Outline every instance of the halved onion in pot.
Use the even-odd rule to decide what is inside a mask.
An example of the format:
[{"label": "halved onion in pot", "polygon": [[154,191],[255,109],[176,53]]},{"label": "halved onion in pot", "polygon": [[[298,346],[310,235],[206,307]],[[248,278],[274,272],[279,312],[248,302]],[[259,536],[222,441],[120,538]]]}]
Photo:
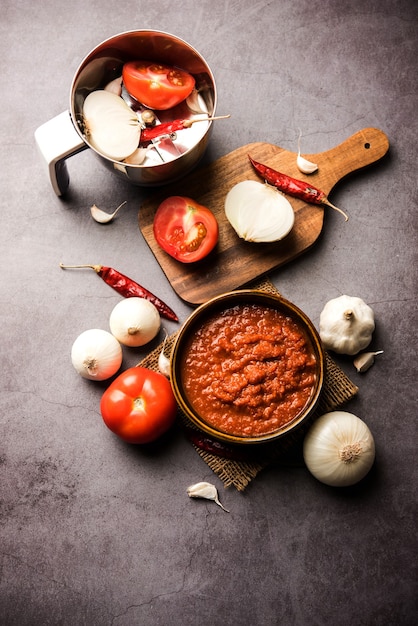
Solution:
[{"label": "halved onion in pot", "polygon": [[131,155],[138,147],[140,139],[141,129],[138,118],[121,97],[111,92],[103,90],[98,90],[90,93],[84,101],[83,110],[84,124],[88,142],[104,156],[117,160],[122,160]]}]

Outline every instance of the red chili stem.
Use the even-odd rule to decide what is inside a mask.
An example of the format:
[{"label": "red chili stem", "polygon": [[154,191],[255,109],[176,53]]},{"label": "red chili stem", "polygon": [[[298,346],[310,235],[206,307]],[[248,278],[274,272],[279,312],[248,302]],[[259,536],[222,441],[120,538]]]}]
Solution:
[{"label": "red chili stem", "polygon": [[172,309],[156,296],[145,288],[123,274],[113,268],[101,265],[65,265],[60,263],[61,269],[70,269],[89,268],[94,270],[104,281],[107,284],[124,297],[140,297],[148,300],[154,304],[162,317],[174,321],[178,321],[178,318]]},{"label": "red chili stem", "polygon": [[168,122],[159,124],[153,127],[145,128],[141,130],[140,143],[151,141],[165,135],[169,135],[177,131],[189,128],[196,122],[209,121],[220,119],[225,119],[230,117],[230,114],[225,116],[221,116],[192,119],[178,119]]},{"label": "red chili stem", "polygon": [[258,162],[254,160],[248,155],[251,163],[258,174],[268,183],[274,186],[281,191],[299,199],[301,199],[308,203],[319,205],[325,205],[330,207],[341,213],[345,217],[345,221],[348,221],[348,216],[342,210],[330,203],[325,193],[311,184],[301,180],[293,178]]}]

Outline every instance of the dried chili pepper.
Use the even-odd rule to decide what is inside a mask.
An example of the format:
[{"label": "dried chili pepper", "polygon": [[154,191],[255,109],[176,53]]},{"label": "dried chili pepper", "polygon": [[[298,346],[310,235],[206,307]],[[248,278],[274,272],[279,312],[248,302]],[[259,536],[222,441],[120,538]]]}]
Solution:
[{"label": "dried chili pepper", "polygon": [[153,303],[161,315],[167,319],[178,322],[178,318],[172,309],[156,296],[146,289],[134,281],[113,268],[101,265],[65,265],[60,263],[61,269],[68,269],[89,268],[94,270],[104,281],[121,295],[125,297],[138,297],[146,299]]},{"label": "dried chili pepper", "polygon": [[248,461],[248,455],[238,449],[235,449],[228,445],[213,439],[204,435],[199,431],[192,428],[184,427],[186,435],[194,446],[202,450],[211,454],[233,460]]},{"label": "dried chili pepper", "polygon": [[189,128],[196,122],[209,121],[230,118],[229,114],[224,116],[209,117],[193,119],[178,119],[142,129],[140,139],[141,143],[152,141],[167,135],[170,135],[178,131]]},{"label": "dried chili pepper", "polygon": [[202,451],[226,459],[246,463],[251,463],[264,464],[274,462],[292,466],[299,466],[304,463],[298,443],[291,442],[284,446],[278,446],[277,443],[270,444],[266,443],[260,448],[256,447],[251,449],[246,446],[231,446],[223,442],[218,441],[207,436],[193,428],[183,425],[183,429],[188,440],[198,449]]},{"label": "dried chili pepper", "polygon": [[312,185],[301,180],[293,178],[258,162],[254,160],[248,155],[251,163],[258,174],[268,183],[274,186],[281,191],[299,199],[301,199],[308,203],[319,205],[325,205],[330,207],[341,213],[347,222],[349,218],[342,210],[330,203],[325,193]]}]

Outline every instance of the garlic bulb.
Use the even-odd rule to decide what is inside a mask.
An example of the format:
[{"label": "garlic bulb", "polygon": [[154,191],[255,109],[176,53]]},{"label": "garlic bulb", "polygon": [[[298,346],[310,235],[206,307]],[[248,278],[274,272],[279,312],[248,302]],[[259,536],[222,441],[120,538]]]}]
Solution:
[{"label": "garlic bulb", "polygon": [[306,434],[303,445],[303,454],[306,466],[313,476],[323,483],[332,486],[341,487],[354,485],[365,477],[373,465],[375,457],[375,445],[373,436],[367,425],[354,414],[342,411],[335,411],[324,414],[315,421]]},{"label": "garlic bulb", "polygon": [[107,331],[99,329],[91,329],[85,331],[79,335],[72,345],[71,356],[72,363],[77,372],[84,378],[92,380],[101,381],[107,379],[115,374],[120,368],[122,361],[122,349],[120,344],[114,336]]},{"label": "garlic bulb", "polygon": [[160,329],[161,319],[158,311],[154,304],[144,298],[134,297],[130,297],[119,302],[112,311],[109,320],[110,330],[117,340],[124,345],[131,347],[138,347],[144,345],[149,342],[156,336]]},{"label": "garlic bulb", "polygon": [[190,498],[202,498],[212,500],[221,507],[224,511],[229,512],[220,502],[218,496],[217,489],[213,484],[206,482],[200,482],[191,486],[187,489],[187,493]]},{"label": "garlic bulb", "polygon": [[371,307],[364,302],[361,298],[343,295],[326,303],[320,315],[319,326],[319,332],[324,348],[332,350],[337,353],[350,355],[354,355],[365,348],[370,344],[375,326],[374,313]]},{"label": "garlic bulb", "polygon": [[286,198],[274,187],[270,185],[251,180],[246,180],[234,185],[227,195],[225,201],[225,213],[228,220],[240,238],[250,242],[260,243],[277,241],[284,238],[293,228],[295,217],[292,206]]}]

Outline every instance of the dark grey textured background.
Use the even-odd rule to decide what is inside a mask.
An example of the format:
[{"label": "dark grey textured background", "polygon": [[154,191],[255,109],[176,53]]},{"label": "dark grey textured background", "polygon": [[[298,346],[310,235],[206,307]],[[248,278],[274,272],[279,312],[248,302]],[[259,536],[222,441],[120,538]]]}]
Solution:
[{"label": "dark grey textured background", "polygon": [[[7,626],[63,625],[116,626],[181,624],[187,626],[409,626],[416,622],[416,497],[417,157],[417,3],[413,0],[303,0],[98,1],[3,1],[0,16],[1,90],[0,154],[1,205],[0,252],[1,281],[0,496],[0,621]],[[374,308],[377,324],[372,347],[385,351],[367,375],[357,375],[349,358],[337,360],[361,390],[347,408],[367,421],[376,439],[377,457],[374,469],[362,484],[351,490],[332,490],[315,481],[303,467],[277,467],[261,473],[244,494],[224,488],[178,431],[150,451],[124,445],[103,426],[98,408],[104,386],[84,381],[73,371],[68,353],[76,336],[89,327],[107,328],[108,316],[119,297],[91,273],[61,272],[59,262],[102,263],[119,269],[155,291],[185,319],[190,310],[172,291],[137,228],[138,209],[147,192],[110,177],[88,151],[70,160],[71,189],[65,200],[55,198],[37,154],[33,134],[38,126],[67,108],[72,77],[83,57],[101,41],[119,32],[137,28],[153,28],[174,33],[192,43],[210,63],[217,81],[220,113],[232,113],[230,121],[215,124],[206,163],[250,141],[267,141],[295,151],[299,127],[303,132],[303,150],[308,153],[332,148],[362,127],[375,126],[387,133],[392,148],[384,162],[339,184],[331,199],[351,214],[347,225],[337,213],[327,212],[323,234],[310,252],[270,277],[282,293],[305,310],[317,326],[324,302],[343,293],[362,297]],[[200,479],[215,482],[229,515],[211,503],[188,500],[185,488]],[[129,202],[115,222],[106,228],[91,221],[89,207],[94,203],[110,210],[125,199]],[[125,351],[124,367],[134,365],[146,351]]]}]

